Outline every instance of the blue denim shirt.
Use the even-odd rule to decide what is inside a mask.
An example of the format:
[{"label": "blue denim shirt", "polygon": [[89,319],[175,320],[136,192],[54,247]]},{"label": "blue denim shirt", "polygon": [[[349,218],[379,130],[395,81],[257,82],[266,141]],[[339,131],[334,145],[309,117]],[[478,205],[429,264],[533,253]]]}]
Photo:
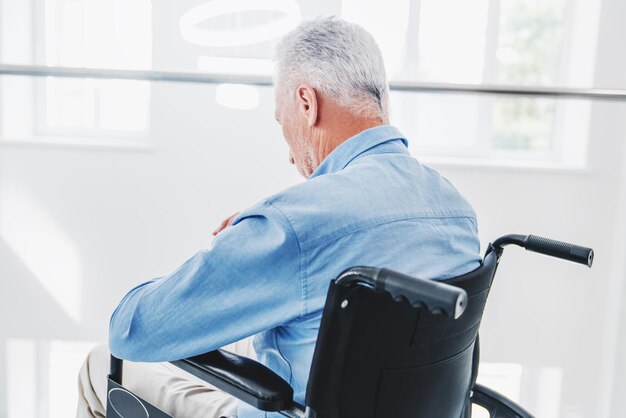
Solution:
[{"label": "blue denim shirt", "polygon": [[[406,140],[396,128],[386,125],[366,130],[342,143],[325,159],[308,180],[264,200],[238,215],[230,226],[217,236],[211,249],[200,251],[170,275],[138,286],[126,295],[113,314],[110,324],[110,350],[117,357],[137,361],[169,361],[203,353],[254,334],[254,347],[260,361],[293,385],[296,401],[303,402],[312,357],[329,282],[345,269],[357,265],[385,267],[424,278],[445,279],[475,269],[480,261],[476,216],[470,205],[444,177],[410,157]],[[277,416],[261,412],[245,404],[239,404],[239,418]]]}]

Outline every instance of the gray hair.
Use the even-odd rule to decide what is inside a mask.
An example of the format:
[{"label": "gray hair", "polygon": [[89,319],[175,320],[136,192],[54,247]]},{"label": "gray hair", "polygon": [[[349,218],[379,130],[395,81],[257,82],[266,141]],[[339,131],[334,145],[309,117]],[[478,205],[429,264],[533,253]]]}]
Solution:
[{"label": "gray hair", "polygon": [[278,45],[274,59],[276,64],[275,85],[280,87],[278,94],[292,93],[299,83],[305,82],[360,115],[367,116],[379,116],[386,121],[388,117],[388,86],[382,54],[372,35],[360,26],[334,17],[327,17],[304,22],[283,37]]}]

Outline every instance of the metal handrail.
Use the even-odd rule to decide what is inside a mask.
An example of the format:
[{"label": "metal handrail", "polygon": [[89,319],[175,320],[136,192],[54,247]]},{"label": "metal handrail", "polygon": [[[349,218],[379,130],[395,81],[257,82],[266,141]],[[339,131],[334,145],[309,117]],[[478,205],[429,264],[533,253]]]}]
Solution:
[{"label": "metal handrail", "polygon": [[[167,82],[204,83],[210,84],[227,83],[244,84],[262,86],[272,86],[272,78],[268,76],[216,73],[198,73],[134,70],[82,68],[17,65],[0,64],[0,75],[11,75],[41,77],[60,77],[136,80]],[[613,89],[547,87],[514,86],[498,85],[441,83],[402,81],[391,81],[390,90],[435,93],[458,93],[527,96],[608,100],[626,100],[626,90]]]}]

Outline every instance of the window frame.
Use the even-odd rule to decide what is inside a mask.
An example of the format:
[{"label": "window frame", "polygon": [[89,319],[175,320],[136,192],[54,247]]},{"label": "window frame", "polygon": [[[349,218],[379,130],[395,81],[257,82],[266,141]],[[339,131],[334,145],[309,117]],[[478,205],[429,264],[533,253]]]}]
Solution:
[{"label": "window frame", "polygon": [[[105,147],[140,149],[150,149],[154,147],[151,138],[152,96],[152,86],[150,81],[136,81],[142,83],[147,83],[149,90],[148,100],[146,104],[147,120],[146,130],[123,130],[109,129],[96,126],[92,128],[78,127],[54,127],[48,125],[48,100],[47,83],[59,77],[33,77],[28,81],[31,99],[27,105],[33,115],[30,128],[24,130],[18,136],[0,137],[0,143],[11,144],[42,144],[72,146]],[[24,0],[30,2],[32,40],[30,47],[34,62],[46,62],[47,55],[46,18],[46,10],[51,0]],[[109,80],[103,80],[84,78],[78,80],[93,80],[95,85],[91,87],[96,95],[101,87],[97,85]],[[60,1],[54,0],[57,14],[62,5]],[[98,119],[97,106],[94,106],[94,119]],[[0,94],[4,93],[0,87]],[[0,129],[2,121],[0,115]]]}]

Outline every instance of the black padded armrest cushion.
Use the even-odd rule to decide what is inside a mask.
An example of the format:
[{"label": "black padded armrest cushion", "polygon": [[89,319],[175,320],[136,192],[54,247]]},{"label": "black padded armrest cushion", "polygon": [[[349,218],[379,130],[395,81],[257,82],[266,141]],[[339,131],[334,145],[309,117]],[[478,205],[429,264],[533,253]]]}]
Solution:
[{"label": "black padded armrest cushion", "polygon": [[291,405],[293,397],[293,389],[288,383],[273,371],[261,364],[251,359],[220,349],[197,356],[171,362],[173,364],[245,402],[263,411],[277,411],[286,409]]}]

